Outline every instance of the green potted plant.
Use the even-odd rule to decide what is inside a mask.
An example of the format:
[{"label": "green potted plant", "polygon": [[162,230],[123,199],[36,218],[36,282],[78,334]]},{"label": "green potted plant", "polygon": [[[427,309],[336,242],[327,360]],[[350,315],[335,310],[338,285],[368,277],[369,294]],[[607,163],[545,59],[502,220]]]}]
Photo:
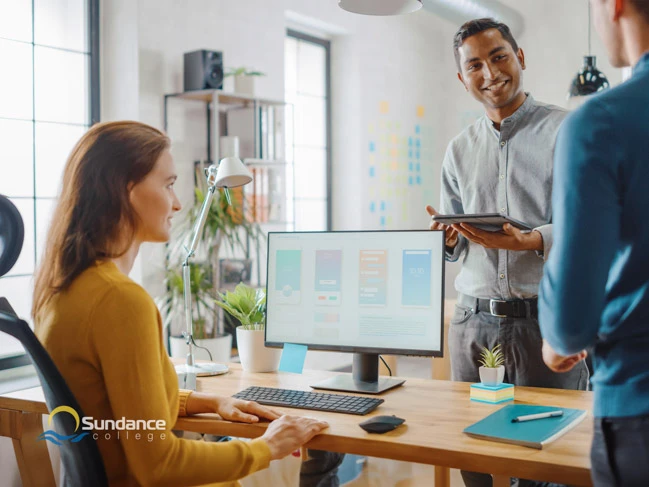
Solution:
[{"label": "green potted plant", "polygon": [[231,68],[226,72],[225,76],[234,76],[234,89],[236,93],[254,96],[254,81],[256,77],[265,76],[265,74],[261,72],[247,69],[246,67],[240,67],[236,68]]},{"label": "green potted plant", "polygon": [[[213,303],[218,295],[219,275],[219,256],[224,248],[231,253],[247,253],[248,244],[257,245],[265,238],[259,225],[245,217],[243,206],[243,193],[233,189],[229,202],[224,191],[217,191],[212,201],[193,261],[190,265],[192,306],[195,340],[207,341],[209,350],[218,350],[213,361],[229,362],[232,345],[232,334],[226,333],[219,308]],[[170,355],[184,357],[187,351],[186,341],[182,334],[185,330],[182,272],[182,263],[186,256],[186,248],[192,235],[194,222],[198,219],[205,193],[205,181],[201,165],[197,164],[196,177],[199,187],[195,189],[195,204],[189,210],[181,225],[175,229],[168,256],[168,271],[165,282],[166,292],[157,300],[165,325],[170,327],[171,341]]]},{"label": "green potted plant", "polygon": [[266,299],[264,289],[255,289],[240,282],[233,292],[219,293],[220,300],[215,303],[242,324],[236,328],[238,349],[243,370],[249,372],[269,372],[277,370],[281,355],[281,350],[277,349],[266,348],[264,344]]},{"label": "green potted plant", "polygon": [[479,373],[482,384],[489,386],[498,386],[503,382],[505,369],[504,368],[504,356],[500,344],[491,349],[484,346],[481,353]]},{"label": "green potted plant", "polygon": [[[199,347],[208,349],[212,355],[212,359],[226,362],[230,360],[232,341],[231,337],[224,339],[219,337],[216,331],[216,324],[213,318],[218,309],[214,304],[213,287],[210,278],[210,266],[205,263],[191,263],[189,269],[191,280],[190,292],[192,299],[192,320],[194,328],[194,340]],[[182,267],[176,267],[168,269],[164,282],[167,292],[155,300],[163,319],[163,325],[172,329],[185,331],[185,313],[184,308]],[[185,338],[180,332],[170,338],[170,353],[172,357],[184,357],[187,353],[187,343]],[[197,357],[205,360],[209,359],[209,355],[197,349]]]}]

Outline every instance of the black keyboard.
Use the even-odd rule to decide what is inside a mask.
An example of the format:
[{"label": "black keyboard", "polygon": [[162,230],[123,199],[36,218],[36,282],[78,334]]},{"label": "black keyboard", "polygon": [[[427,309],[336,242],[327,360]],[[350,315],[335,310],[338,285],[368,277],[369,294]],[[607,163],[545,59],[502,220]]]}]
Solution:
[{"label": "black keyboard", "polygon": [[360,415],[364,415],[376,409],[385,400],[369,397],[357,396],[282,389],[262,387],[250,387],[232,396],[235,398],[254,401],[266,405],[305,409]]}]

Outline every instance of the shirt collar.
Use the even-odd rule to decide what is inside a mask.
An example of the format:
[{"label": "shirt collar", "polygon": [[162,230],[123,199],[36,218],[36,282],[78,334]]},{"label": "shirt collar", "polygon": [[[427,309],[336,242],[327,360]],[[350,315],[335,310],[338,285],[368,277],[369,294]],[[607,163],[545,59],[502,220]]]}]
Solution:
[{"label": "shirt collar", "polygon": [[644,71],[649,70],[649,51],[643,55],[633,68],[633,74],[639,73]]},{"label": "shirt collar", "polygon": [[[533,107],[534,103],[534,98],[529,92],[525,92],[526,98],[522,105],[511,115],[503,120],[500,125],[500,134],[502,134],[504,128],[510,129],[520,119]],[[497,132],[494,126],[494,124],[489,117],[485,115],[485,117],[489,125]]]}]

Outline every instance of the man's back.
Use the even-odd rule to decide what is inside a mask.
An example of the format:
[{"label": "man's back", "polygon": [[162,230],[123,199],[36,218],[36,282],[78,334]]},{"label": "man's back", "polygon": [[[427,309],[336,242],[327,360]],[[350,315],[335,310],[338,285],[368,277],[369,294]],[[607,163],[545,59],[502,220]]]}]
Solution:
[{"label": "man's back", "polygon": [[638,63],[632,79],[614,89],[595,97],[567,119],[558,139],[555,164],[555,193],[553,198],[555,241],[542,286],[541,317],[545,336],[551,344],[562,343],[557,352],[565,354],[575,353],[597,337],[594,364],[595,415],[618,417],[649,413],[649,364],[646,359],[649,341],[649,53]]}]

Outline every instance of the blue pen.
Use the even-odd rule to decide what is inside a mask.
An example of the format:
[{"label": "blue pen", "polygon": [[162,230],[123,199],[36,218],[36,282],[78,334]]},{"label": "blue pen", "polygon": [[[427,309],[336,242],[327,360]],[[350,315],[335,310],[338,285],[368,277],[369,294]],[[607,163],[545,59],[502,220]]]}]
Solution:
[{"label": "blue pen", "polygon": [[512,423],[524,422],[533,420],[549,418],[554,417],[558,417],[563,415],[563,410],[556,410],[550,412],[534,414],[520,416],[516,417],[511,420]]}]

